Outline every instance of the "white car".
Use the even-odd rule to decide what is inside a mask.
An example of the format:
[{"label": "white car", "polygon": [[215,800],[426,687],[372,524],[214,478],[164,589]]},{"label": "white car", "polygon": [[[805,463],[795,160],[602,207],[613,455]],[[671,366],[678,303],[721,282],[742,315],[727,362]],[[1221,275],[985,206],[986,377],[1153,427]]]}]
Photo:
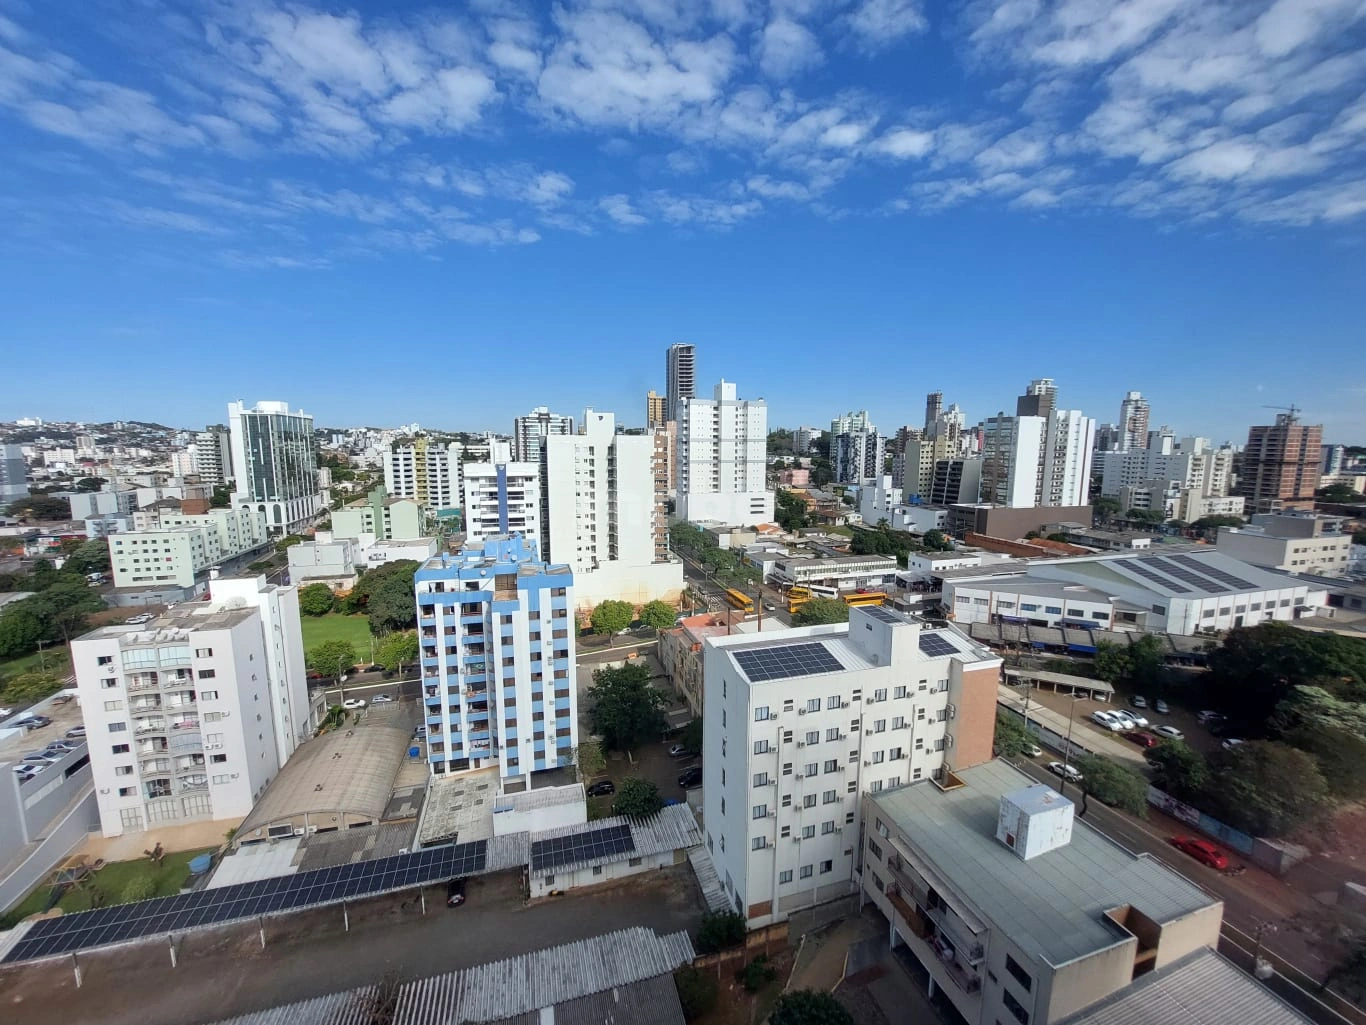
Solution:
[{"label": "white car", "polygon": [[1089,718],[1094,722],[1113,732],[1122,732],[1125,727],[1110,713],[1103,710],[1098,710],[1090,714]]},{"label": "white car", "polygon": [[392,703],[395,699],[391,696],[386,694],[380,694],[371,699],[372,704]]},{"label": "white car", "polygon": [[1128,709],[1125,713],[1129,719],[1133,721],[1135,728],[1145,728],[1150,725],[1149,721],[1146,716],[1138,712]]},{"label": "white car", "polygon": [[1108,710],[1108,714],[1120,723],[1125,731],[1138,728],[1138,724],[1134,717],[1124,710],[1120,709]]},{"label": "white car", "polygon": [[1144,709],[1148,707],[1148,702],[1145,696],[1139,695],[1134,695],[1131,699],[1130,704],[1132,708],[1140,709]]},{"label": "white car", "polygon": [[1175,727],[1167,725],[1160,725],[1153,728],[1152,732],[1161,737],[1173,740],[1184,740],[1184,733],[1179,729]]},{"label": "white car", "polygon": [[1050,761],[1047,767],[1049,771],[1071,782],[1079,782],[1084,779],[1084,775],[1073,766],[1056,761]]},{"label": "white car", "polygon": [[13,709],[9,708],[0,708],[0,719],[6,718],[13,714]]},{"label": "white car", "polygon": [[1221,748],[1227,751],[1231,751],[1244,744],[1244,740],[1237,738],[1228,738],[1221,742]]},{"label": "white car", "polygon": [[366,700],[358,698],[350,698],[343,701],[343,708],[347,710],[359,710],[366,708]]}]

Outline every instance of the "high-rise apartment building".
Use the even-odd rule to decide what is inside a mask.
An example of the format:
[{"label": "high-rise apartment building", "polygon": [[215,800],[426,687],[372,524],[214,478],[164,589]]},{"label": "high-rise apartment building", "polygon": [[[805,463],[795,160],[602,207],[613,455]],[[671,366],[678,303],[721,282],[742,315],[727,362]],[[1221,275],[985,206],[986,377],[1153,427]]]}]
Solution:
[{"label": "high-rise apartment building", "polygon": [[1031,381],[1025,394],[1017,399],[1016,416],[1048,417],[1055,407],[1057,399],[1057,388],[1053,379],[1044,378]]},{"label": "high-rise apartment building", "polygon": [[1345,445],[1321,445],[1321,461],[1320,466],[1321,476],[1335,476],[1342,473],[1345,463]]},{"label": "high-rise apartment building", "polygon": [[669,419],[667,411],[667,396],[661,396],[652,389],[647,393],[647,415],[646,422],[648,430],[654,430],[662,427]]},{"label": "high-rise apartment building", "polygon": [[793,449],[794,455],[805,455],[810,453],[813,443],[821,438],[822,432],[820,428],[808,426],[798,426],[793,433]]},{"label": "high-rise apartment building", "polygon": [[1076,410],[1052,410],[1048,416],[999,416],[988,418],[983,425],[982,501],[1012,507],[1061,506],[1073,507],[1087,504],[1096,422]]},{"label": "high-rise apartment building", "polygon": [[1138,391],[1128,391],[1121,403],[1119,425],[1120,432],[1119,443],[1121,450],[1140,448],[1147,444],[1150,409],[1148,401]]},{"label": "high-rise apartment building", "polygon": [[539,461],[515,461],[508,443],[495,441],[490,444],[490,461],[464,463],[465,510],[464,523],[467,536],[471,540],[514,534],[522,535],[540,545],[544,542],[545,521],[543,514],[542,484]]},{"label": "high-rise apartment building", "polygon": [[839,483],[855,483],[882,475],[885,445],[884,439],[874,429],[860,429],[831,436],[831,461],[835,481]]},{"label": "high-rise apartment building", "polygon": [[104,836],[112,836],[196,820],[239,819],[245,816],[298,744],[311,733],[297,597],[294,587],[275,587],[257,578],[239,581],[215,580],[213,600],[177,606],[145,624],[105,626],[70,642]]},{"label": "high-rise apartment building", "polygon": [[655,434],[631,435],[617,434],[614,414],[585,409],[579,434],[547,438],[545,446],[543,530],[547,539],[546,561],[568,564],[574,574],[577,600],[588,607],[608,598],[641,603],[655,599],[676,599],[683,587],[682,564],[669,553],[666,506],[667,466],[659,463],[660,447]]},{"label": "high-rise apartment building", "polygon": [[943,506],[958,504],[976,504],[980,501],[982,461],[981,457],[957,457],[948,459],[940,459],[935,462],[929,493],[924,496],[930,505]]},{"label": "high-rise apartment building", "polygon": [[538,561],[535,539],[503,536],[468,543],[458,555],[432,558],[415,573],[415,583],[430,768],[436,775],[497,766],[504,789],[525,789],[532,773],[570,765],[578,741],[573,576],[568,566]]},{"label": "high-rise apartment building", "polygon": [[681,416],[681,406],[683,401],[696,397],[696,354],[694,345],[685,343],[675,343],[668,348],[666,356],[666,420],[677,421]]},{"label": "high-rise apartment building", "polygon": [[384,464],[385,490],[392,497],[413,499],[433,513],[440,510],[460,508],[463,496],[462,456],[464,447],[454,442],[443,444],[432,441],[425,435],[393,441]]},{"label": "high-rise apartment building", "polygon": [[1148,436],[1148,446],[1124,451],[1098,452],[1096,461],[1101,473],[1101,495],[1108,497],[1119,497],[1122,489],[1144,486],[1156,481],[1179,481],[1181,489],[1203,497],[1224,497],[1230,493],[1234,453],[1231,447],[1214,448],[1209,439],[1198,437],[1175,438],[1165,431],[1151,431]]},{"label": "high-rise apartment building", "polygon": [[928,432],[943,413],[943,393],[939,391],[927,393],[926,410],[924,424],[924,429]]},{"label": "high-rise apartment building", "polygon": [[680,404],[678,424],[678,516],[689,521],[710,521],[733,525],[752,525],[773,520],[774,496],[766,487],[767,407],[763,400],[738,400],[735,384],[722,381],[715,387],[713,399],[686,399]]},{"label": "high-rise apartment building", "polygon": [[841,434],[846,434],[858,431],[876,431],[876,427],[871,422],[867,410],[852,411],[831,419],[830,432],[833,446],[833,438]]},{"label": "high-rise apartment building", "polygon": [[573,418],[556,414],[542,405],[531,410],[529,414],[515,418],[512,447],[512,459],[518,462],[540,463],[542,443],[546,437],[574,434]]},{"label": "high-rise apartment building", "polygon": [[295,532],[310,524],[323,508],[318,483],[316,449],[313,433],[313,417],[300,411],[291,412],[287,402],[263,401],[248,409],[239,401],[228,405],[235,493],[234,504],[249,504],[266,515],[267,527],[274,535]]},{"label": "high-rise apartment building", "polygon": [[22,446],[13,444],[0,444],[0,503],[6,504],[29,496],[27,481],[27,465],[23,455]]},{"label": "high-rise apartment building", "polygon": [[931,491],[935,465],[938,461],[948,459],[957,453],[957,438],[942,434],[932,436],[908,439],[903,451],[901,484],[908,499],[913,502],[918,499],[926,502]]},{"label": "high-rise apartment building", "polygon": [[704,644],[704,818],[707,844],[729,898],[752,927],[784,920],[794,912],[853,892],[862,795],[920,780],[945,779],[945,772],[990,760],[1000,659],[952,627],[930,628],[925,622],[881,608],[854,608],[847,624],[791,629],[769,634],[709,638]]},{"label": "high-rise apartment building", "polygon": [[1080,410],[1054,410],[1046,420],[1039,492],[1034,505],[1064,507],[1084,506],[1088,503],[1095,431],[1095,419],[1084,416]]},{"label": "high-rise apartment building", "polygon": [[193,446],[194,458],[194,470],[202,484],[213,486],[226,485],[232,478],[234,469],[230,430],[222,425],[207,425],[204,431],[198,432]]},{"label": "high-rise apartment building", "polygon": [[1274,426],[1250,426],[1247,444],[1243,452],[1236,493],[1247,499],[1247,510],[1251,513],[1277,512],[1286,509],[1313,509],[1314,493],[1319,486],[1322,439],[1322,425],[1302,425],[1295,411],[1276,415]]}]

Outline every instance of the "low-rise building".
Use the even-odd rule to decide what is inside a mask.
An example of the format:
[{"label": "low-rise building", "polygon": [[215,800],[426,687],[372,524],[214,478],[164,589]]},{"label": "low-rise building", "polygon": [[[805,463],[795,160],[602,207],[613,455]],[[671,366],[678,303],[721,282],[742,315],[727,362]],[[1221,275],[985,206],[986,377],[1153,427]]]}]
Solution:
[{"label": "low-rise building", "polygon": [[1352,534],[1344,528],[1344,517],[1316,515],[1302,510],[1253,515],[1251,524],[1245,527],[1220,527],[1216,544],[1220,551],[1250,564],[1292,572],[1333,576],[1344,575],[1350,567]]},{"label": "low-rise building", "polygon": [[1183,489],[1174,517],[1185,523],[1194,523],[1207,517],[1220,516],[1232,516],[1241,517],[1245,514],[1246,498],[1239,496],[1201,495],[1195,489]]},{"label": "low-rise building", "polygon": [[315,535],[314,540],[293,545],[287,550],[289,578],[292,583],[303,585],[323,582],[335,590],[349,589],[357,580],[357,540],[335,537],[329,532],[320,532]]},{"label": "low-rise building", "polygon": [[209,571],[224,562],[263,548],[268,543],[265,513],[248,506],[214,509],[193,516],[179,511],[179,503],[167,498],[167,505],[140,511],[134,515],[135,529],[108,537],[114,585],[119,588],[191,588],[206,579]]},{"label": "low-rise building", "polygon": [[841,590],[847,590],[893,584],[898,567],[895,557],[876,555],[851,555],[826,558],[793,556],[775,561],[773,572],[774,579],[780,586],[801,585],[820,585]]},{"label": "low-rise building", "polygon": [[1087,548],[1111,551],[1142,551],[1150,548],[1158,536],[1148,532],[1134,531],[1105,530],[1076,523],[1047,523],[1041,531],[1051,540],[1058,534],[1063,542]]},{"label": "low-rise building", "polygon": [[353,501],[332,512],[331,532],[334,537],[356,539],[367,534],[382,540],[405,540],[425,537],[428,533],[425,509],[416,499],[387,496],[382,487],[377,487],[364,498]]},{"label": "low-rise building", "polygon": [[752,927],[786,919],[793,912],[851,894],[855,888],[861,796],[991,759],[1001,660],[952,627],[937,627],[878,606],[851,608],[848,623],[781,630],[771,635],[710,637],[704,640],[704,819],[707,845],[729,899]]},{"label": "low-rise building", "polygon": [[1087,505],[1075,506],[1026,506],[1012,507],[988,504],[960,504],[949,507],[945,530],[959,537],[969,533],[1002,538],[1021,538],[1032,532],[1041,532],[1044,524],[1062,522],[1091,523],[1093,519],[1091,507]]},{"label": "low-rise building", "polygon": [[68,494],[67,499],[70,505],[72,519],[81,520],[108,515],[130,516],[139,506],[136,488],[118,489],[107,486],[105,489],[93,492],[76,492]]},{"label": "low-rise building", "polygon": [[675,628],[660,632],[658,652],[661,665],[677,693],[685,699],[694,718],[701,715],[704,695],[703,682],[703,649],[706,638],[784,630],[784,624],[775,618],[747,619],[742,611],[729,609],[721,612],[700,614],[681,619]]},{"label": "low-rise building", "polygon": [[990,761],[943,777],[868,795],[863,804],[862,896],[886,917],[891,946],[905,949],[928,975],[930,992],[941,992],[970,1025],[1012,1022],[1050,1025],[1129,987],[1137,979],[1219,944],[1223,903],[1150,856],[1133,854],[1075,818],[1071,801],[1002,761]]},{"label": "low-rise building", "polygon": [[435,537],[419,537],[408,539],[373,539],[363,538],[360,547],[360,554],[365,568],[370,569],[397,561],[414,561],[424,563],[438,554],[440,541]]}]

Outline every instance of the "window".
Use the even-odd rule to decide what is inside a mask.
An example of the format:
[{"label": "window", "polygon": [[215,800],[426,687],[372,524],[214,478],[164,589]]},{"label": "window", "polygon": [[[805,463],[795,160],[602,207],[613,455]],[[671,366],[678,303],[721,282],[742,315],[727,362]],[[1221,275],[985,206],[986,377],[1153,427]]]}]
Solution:
[{"label": "window", "polygon": [[1002,1002],[1021,1025],[1028,1025],[1029,1021],[1028,1013],[1026,1010],[1007,988],[1002,988]]},{"label": "window", "polygon": [[826,804],[833,803],[838,800],[838,794],[837,790],[832,789],[824,792],[822,796],[822,803]]},{"label": "window", "polygon": [[793,878],[793,874],[792,870],[784,870],[779,873],[779,884],[790,884]]},{"label": "window", "polygon": [[830,773],[838,771],[838,761],[834,759],[831,759],[824,762],[824,773]]},{"label": "window", "polygon": [[813,874],[813,866],[809,865],[800,866],[799,874],[802,879],[810,878]]},{"label": "window", "polygon": [[870,785],[870,792],[877,793],[883,789],[883,781],[873,781]]},{"label": "window", "polygon": [[804,765],[804,775],[808,776],[813,776],[817,774],[818,770],[818,763],[808,763]]},{"label": "window", "polygon": [[791,743],[794,738],[793,730],[785,730],[783,733],[783,743]]},{"label": "window", "polygon": [[847,785],[847,792],[852,794],[857,792],[857,781],[851,780]]},{"label": "window", "polygon": [[205,722],[218,722],[224,717],[222,712],[211,711],[209,712],[204,712],[202,717]]},{"label": "window", "polygon": [[769,716],[769,710],[768,706],[759,706],[754,709],[754,721],[758,722],[767,720]]},{"label": "window", "polygon": [[783,707],[783,711],[788,712],[793,711],[794,703],[792,699],[788,699],[784,701]]},{"label": "window", "polygon": [[898,716],[893,718],[892,723],[892,729],[896,730],[905,728],[906,724],[905,716]]},{"label": "window", "polygon": [[792,795],[783,795],[781,802],[781,806],[784,808],[789,808],[792,804]]},{"label": "window", "polygon": [[826,741],[838,741],[840,738],[840,731],[838,727],[828,728],[826,732]]},{"label": "window", "polygon": [[112,722],[108,724],[107,728],[109,732],[125,732],[127,729],[127,722]]},{"label": "window", "polygon": [[227,754],[216,753],[211,755],[210,762],[214,764],[223,764],[227,762]]},{"label": "window", "polygon": [[886,701],[888,692],[886,688],[879,688],[874,690],[874,701]]},{"label": "window", "polygon": [[842,704],[840,695],[829,695],[826,700],[826,709],[838,709]]},{"label": "window", "polygon": [[882,856],[882,849],[876,842],[869,838],[868,845],[868,849],[875,859],[881,860]]},{"label": "window", "polygon": [[212,784],[221,785],[230,782],[231,777],[227,774],[219,774],[211,777]]},{"label": "window", "polygon": [[768,740],[756,740],[753,744],[753,754],[758,755],[769,753],[770,749],[770,745]]},{"label": "window", "polygon": [[1006,969],[1027,993],[1032,991],[1032,978],[1024,968],[1015,961],[1012,956],[1007,953],[1006,960]]},{"label": "window", "polygon": [[792,763],[784,763],[782,767],[782,775],[787,776],[792,775],[793,770]]},{"label": "window", "polygon": [[820,739],[820,735],[819,731],[808,731],[805,736],[805,744],[812,745],[819,743]]},{"label": "window", "polygon": [[119,797],[133,797],[136,793],[136,788],[132,787],[121,787],[118,791]]},{"label": "window", "polygon": [[592,869],[592,875],[597,876],[602,875],[603,871],[603,867],[600,865],[595,865]]},{"label": "window", "polygon": [[130,752],[130,745],[125,743],[126,744],[118,744],[112,745],[112,753],[116,755],[121,754],[125,754]]},{"label": "window", "polygon": [[815,825],[802,826],[802,839],[811,839],[815,837]]},{"label": "window", "polygon": [[101,680],[101,687],[105,689],[111,689],[118,686],[118,680],[115,678],[106,678]]},{"label": "window", "polygon": [[119,700],[104,701],[104,711],[113,711],[122,710],[124,704]]},{"label": "window", "polygon": [[752,807],[752,819],[759,819],[767,817],[767,804],[760,804]]},{"label": "window", "polygon": [[874,724],[874,733],[878,733],[885,732],[886,728],[886,719],[877,719]]},{"label": "window", "polygon": [[783,825],[780,829],[780,836],[785,838],[790,837],[791,831],[791,825]]},{"label": "window", "polygon": [[807,701],[806,707],[807,713],[820,711],[821,707],[820,698],[812,698]]},{"label": "window", "polygon": [[219,694],[216,690],[201,690],[199,693],[199,699],[202,700],[210,700],[208,701],[218,700]]},{"label": "window", "polygon": [[112,664],[113,660],[113,656],[99,656],[97,659],[97,665],[103,666]]},{"label": "window", "polygon": [[895,688],[894,695],[897,699],[907,698],[908,694],[908,687],[903,685]]},{"label": "window", "polygon": [[923,707],[919,707],[917,710],[917,721],[924,721],[926,717],[926,709]]},{"label": "window", "polygon": [[900,747],[895,747],[888,750],[888,758],[891,760],[899,760],[904,757],[904,750]]},{"label": "window", "polygon": [[817,799],[815,794],[803,795],[803,801],[802,808],[815,808]]},{"label": "window", "polygon": [[200,658],[207,658],[212,657],[213,653],[212,648],[200,648],[194,650],[195,657]]},{"label": "window", "polygon": [[1062,606],[1045,606],[1045,613],[1053,615],[1061,615],[1062,611]]},{"label": "window", "polygon": [[216,677],[216,671],[212,669],[198,670],[197,675],[199,679],[212,679]]},{"label": "window", "polygon": [[752,838],[751,843],[751,850],[754,851],[765,849],[767,846],[767,838],[763,836],[757,836]]},{"label": "window", "polygon": [[830,873],[833,869],[833,860],[828,859],[821,862],[820,873],[825,874]]},{"label": "window", "polygon": [[115,774],[118,776],[127,776],[132,775],[134,769],[130,766],[123,765],[115,767]]},{"label": "window", "polygon": [[882,749],[877,751],[873,752],[871,760],[874,765],[882,764],[885,757],[885,753]]}]

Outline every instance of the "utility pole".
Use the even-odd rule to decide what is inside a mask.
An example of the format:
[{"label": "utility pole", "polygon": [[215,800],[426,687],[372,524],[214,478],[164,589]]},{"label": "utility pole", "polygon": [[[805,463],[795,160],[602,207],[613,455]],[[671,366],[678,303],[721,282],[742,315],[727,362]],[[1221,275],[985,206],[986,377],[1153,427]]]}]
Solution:
[{"label": "utility pole", "polygon": [[1064,748],[1063,774],[1060,779],[1059,790],[1060,795],[1065,795],[1065,786],[1068,779],[1068,771],[1070,764],[1073,725],[1075,709],[1075,704],[1079,696],[1074,689],[1071,698],[1071,702],[1069,706],[1068,727]]}]

